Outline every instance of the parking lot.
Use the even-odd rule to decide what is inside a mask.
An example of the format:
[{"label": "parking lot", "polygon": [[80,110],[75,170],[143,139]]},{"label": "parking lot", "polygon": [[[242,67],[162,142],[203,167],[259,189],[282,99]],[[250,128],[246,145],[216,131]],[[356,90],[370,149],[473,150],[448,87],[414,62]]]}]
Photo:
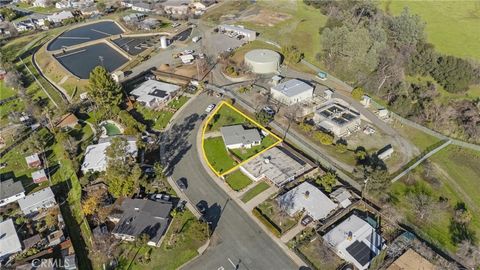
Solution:
[{"label": "parking lot", "polygon": [[60,54],[55,55],[55,58],[68,70],[73,74],[82,79],[88,79],[90,71],[97,66],[103,65],[109,72],[114,71],[128,61],[128,59],[105,43],[101,43]]},{"label": "parking lot", "polygon": [[215,33],[210,31],[206,31],[204,36],[201,41],[207,49],[211,54],[215,53],[217,55],[228,50],[230,48],[234,49],[242,46],[246,41],[242,39],[241,41],[235,37],[230,37],[227,35],[219,32]]},{"label": "parking lot", "polygon": [[114,43],[121,48],[126,52],[131,55],[136,55],[142,52],[146,49],[156,45],[160,40],[160,36],[153,36],[149,37],[139,37],[131,38],[129,37],[121,38],[113,40]]},{"label": "parking lot", "polygon": [[113,21],[103,21],[96,23],[90,24],[69,30],[63,33],[56,38],[48,45],[47,50],[52,51],[61,49],[67,47],[107,37],[113,35],[122,34],[123,30]]}]

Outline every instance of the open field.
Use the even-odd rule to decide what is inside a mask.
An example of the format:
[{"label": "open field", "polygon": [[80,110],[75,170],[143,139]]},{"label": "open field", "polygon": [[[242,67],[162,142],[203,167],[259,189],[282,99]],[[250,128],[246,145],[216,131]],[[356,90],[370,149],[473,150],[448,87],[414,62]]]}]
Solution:
[{"label": "open field", "polygon": [[261,193],[271,187],[270,186],[268,183],[264,182],[260,182],[246,192],[241,199],[244,203],[248,202],[249,201]]},{"label": "open field", "polygon": [[480,40],[480,3],[476,1],[386,1],[380,4],[386,11],[395,15],[400,14],[404,7],[408,7],[412,13],[420,15],[422,20],[426,22],[427,39],[434,44],[437,50],[443,53],[468,58],[472,58],[480,60],[480,51],[478,47],[478,40]]},{"label": "open field", "polygon": [[398,122],[394,122],[393,127],[398,131],[401,136],[407,139],[416,146],[419,150],[421,152],[425,150],[430,146],[435,144],[441,141],[437,138],[412,127],[405,125],[402,124]]},{"label": "open field", "polygon": [[239,170],[237,170],[233,172],[227,175],[226,175],[225,179],[227,183],[233,190],[238,191],[242,190],[243,189],[252,183],[252,181],[245,175]]}]

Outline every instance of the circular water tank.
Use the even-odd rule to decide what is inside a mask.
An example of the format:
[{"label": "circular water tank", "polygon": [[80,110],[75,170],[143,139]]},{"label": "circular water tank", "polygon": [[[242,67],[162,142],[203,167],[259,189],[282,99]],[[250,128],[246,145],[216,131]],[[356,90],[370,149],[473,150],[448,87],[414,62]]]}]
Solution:
[{"label": "circular water tank", "polygon": [[160,48],[164,48],[163,49],[167,48],[168,45],[167,38],[166,36],[161,36],[160,39]]},{"label": "circular water tank", "polygon": [[280,64],[281,58],[280,54],[272,50],[264,49],[256,49],[252,50],[245,54],[244,58],[245,64],[251,68],[252,72],[259,74],[263,74],[274,73],[277,71]]}]

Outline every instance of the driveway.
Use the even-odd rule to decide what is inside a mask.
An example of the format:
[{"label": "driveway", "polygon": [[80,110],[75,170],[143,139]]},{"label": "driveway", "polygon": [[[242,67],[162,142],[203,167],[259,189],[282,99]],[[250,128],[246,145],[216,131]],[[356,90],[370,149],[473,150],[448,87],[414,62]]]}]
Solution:
[{"label": "driveway", "polygon": [[196,137],[202,120],[205,116],[204,111],[206,106],[211,103],[219,103],[218,99],[203,94],[198,97],[178,115],[170,130],[165,132],[162,137],[160,156],[165,163],[170,165],[166,168],[166,173],[172,176],[175,180],[183,177],[187,179],[187,188],[185,192],[192,204],[202,203],[207,207],[206,218],[211,223],[212,233],[210,245],[203,255],[186,265],[184,269],[258,269],[299,269],[294,263],[273,241],[228,195],[225,191],[218,186],[205,170],[200,161],[196,146]]}]

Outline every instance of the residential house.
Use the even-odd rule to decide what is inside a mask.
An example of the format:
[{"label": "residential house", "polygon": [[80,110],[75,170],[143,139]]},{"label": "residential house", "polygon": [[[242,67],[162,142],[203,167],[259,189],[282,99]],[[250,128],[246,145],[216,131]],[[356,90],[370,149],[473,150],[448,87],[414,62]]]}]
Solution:
[{"label": "residential house", "polygon": [[21,182],[22,181],[16,181],[16,183],[13,179],[10,179],[0,182],[0,207],[16,201],[24,197],[25,197],[25,191]]},{"label": "residential house", "polygon": [[156,28],[156,27],[160,25],[160,20],[153,18],[146,18],[141,24],[141,28],[145,30],[152,30]]},{"label": "residential house", "polygon": [[21,243],[18,236],[12,219],[10,218],[0,223],[0,261],[5,259],[12,255],[22,251]]},{"label": "residential house", "polygon": [[224,142],[227,149],[249,148],[260,145],[262,140],[261,134],[257,128],[246,129],[241,125],[233,125],[231,126],[227,126],[221,127],[220,131]]},{"label": "residential house", "polygon": [[89,6],[81,8],[80,11],[84,16],[91,16],[95,15],[100,14],[100,12],[97,8],[97,7],[93,5],[94,6]]},{"label": "residential house", "polygon": [[[107,164],[107,159],[106,152],[107,148],[111,145],[111,137],[102,139],[96,144],[90,145],[86,148],[84,160],[81,167],[82,172],[85,174],[88,172],[101,172],[106,170]],[[136,158],[138,150],[135,138],[131,138],[127,137],[127,152],[125,154]]]},{"label": "residential house", "polygon": [[144,12],[152,12],[153,10],[153,8],[151,4],[146,2],[136,2],[132,4],[131,8],[133,11]]},{"label": "residential house", "polygon": [[147,15],[140,13],[131,13],[133,14],[128,14],[122,17],[123,20],[127,23],[134,23],[142,21]]},{"label": "residential house", "polygon": [[188,15],[189,11],[189,4],[192,2],[189,0],[168,0],[162,3],[164,10],[167,14],[176,15]]},{"label": "residential house", "polygon": [[57,123],[56,126],[61,129],[73,129],[78,123],[78,119],[73,113],[69,113],[62,116]]},{"label": "residential house", "polygon": [[162,82],[155,80],[147,80],[139,86],[133,90],[130,94],[135,96],[137,101],[143,105],[149,108],[157,108],[166,105],[171,98],[175,96],[176,93],[181,87],[177,85]]},{"label": "residential house", "polygon": [[18,203],[23,213],[26,215],[32,214],[44,209],[52,208],[56,203],[55,197],[50,187],[48,187],[34,193],[28,195],[23,198],[18,200]]},{"label": "residential house", "polygon": [[337,208],[337,204],[333,202],[322,192],[318,188],[307,182],[304,182],[278,197],[276,200],[280,207],[282,209],[292,217],[303,211],[315,220],[324,220],[331,212]]},{"label": "residential house", "polygon": [[258,181],[262,179],[266,179],[271,182],[280,187],[314,169],[314,166],[307,161],[301,158],[285,148],[280,146],[276,146],[264,152],[240,166],[240,170],[252,180],[254,181]]},{"label": "residential house", "polygon": [[29,168],[38,168],[42,166],[42,163],[40,159],[38,154],[36,153],[29,156],[28,155],[25,159],[27,164]]},{"label": "residential house", "polygon": [[23,245],[23,247],[25,250],[29,249],[33,247],[42,241],[42,238],[40,234],[36,234],[22,241]]},{"label": "residential house", "polygon": [[[0,23],[0,35],[9,36],[11,34],[10,30],[10,26],[9,23]],[[3,71],[5,73],[2,75],[0,74],[0,80],[3,80],[3,78],[6,73],[7,72]],[[0,70],[0,73],[1,73],[2,70]]]},{"label": "residential house", "polygon": [[16,29],[18,32],[22,32],[34,29],[34,28],[33,24],[32,24],[27,21],[24,21],[20,22],[14,23],[14,25]]},{"label": "residential house", "polygon": [[112,233],[116,238],[127,241],[133,241],[142,234],[147,234],[149,237],[148,245],[159,247],[170,222],[170,212],[172,209],[172,202],[158,202],[149,200],[125,198],[117,200],[115,208],[120,211],[113,211],[114,214],[110,215],[110,220],[116,224],[112,232]]},{"label": "residential house", "polygon": [[385,241],[369,223],[359,217],[355,214],[353,214],[329,231],[323,236],[324,241],[332,248],[334,249],[337,255],[346,261],[355,265],[355,267],[361,270],[367,270],[373,258],[379,254],[381,250],[385,248]]},{"label": "residential house", "polygon": [[408,249],[406,252],[397,259],[389,266],[388,266],[386,270],[433,270],[437,269],[433,264],[412,249]]},{"label": "residential house", "polygon": [[72,18],[74,18],[74,15],[69,11],[60,11],[62,12],[51,14],[53,15],[48,16],[48,20],[54,23],[60,23],[64,20]]},{"label": "residential house", "polygon": [[41,7],[45,8],[49,6],[49,1],[47,0],[36,0],[34,1],[33,1],[32,5],[35,7]]},{"label": "residential house", "polygon": [[55,3],[55,7],[58,9],[66,9],[73,8],[73,6],[72,1],[64,0],[60,1]]},{"label": "residential house", "polygon": [[32,179],[34,183],[40,183],[44,182],[48,180],[48,178],[46,174],[44,169],[40,169],[32,173]]},{"label": "residential house", "polygon": [[287,105],[292,105],[310,100],[313,98],[314,87],[300,80],[296,79],[292,79],[285,82],[279,83],[278,85],[271,87],[271,94],[274,99],[278,101]]}]

